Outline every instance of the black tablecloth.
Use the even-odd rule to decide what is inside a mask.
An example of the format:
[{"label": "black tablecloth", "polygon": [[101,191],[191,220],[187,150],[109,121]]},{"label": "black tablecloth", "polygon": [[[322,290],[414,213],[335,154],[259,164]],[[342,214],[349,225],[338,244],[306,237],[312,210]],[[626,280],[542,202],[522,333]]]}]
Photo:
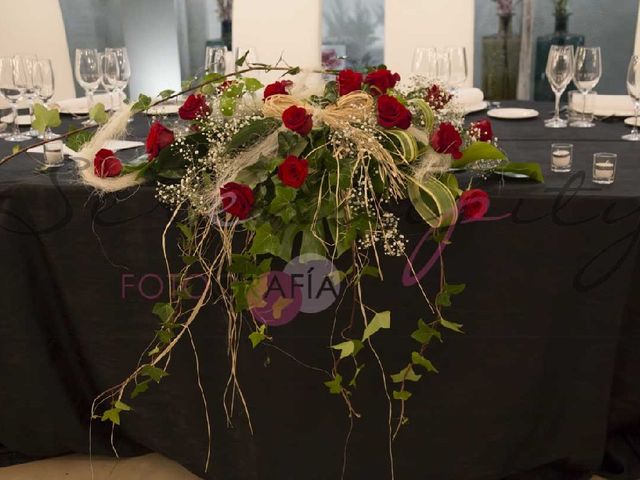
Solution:
[{"label": "black tablecloth", "polygon": [[[640,262],[637,258],[640,208],[640,145],[618,140],[627,129],[621,122],[604,123],[591,130],[549,130],[537,119],[518,122],[494,121],[494,131],[512,160],[540,162],[547,183],[490,180],[485,184],[492,201],[490,216],[503,219],[459,225],[445,254],[448,281],[468,284],[451,309],[449,320],[465,323],[465,335],[447,334],[444,344],[431,347],[430,357],[440,371],[415,385],[407,407],[410,421],[394,444],[396,479],[491,480],[530,472],[530,478],[579,478],[584,472],[604,470],[614,478],[633,479],[640,475],[638,458],[632,454],[640,434],[640,299]],[[37,456],[89,451],[89,411],[93,397],[123,379],[133,369],[157,322],[150,308],[163,299],[159,281],[164,275],[160,238],[169,213],[156,202],[152,186],[101,197],[77,183],[70,165],[47,176],[33,173],[38,157],[21,156],[0,168],[0,255],[4,277],[0,321],[0,443],[15,452]],[[122,455],[154,450],[178,461],[202,477],[245,480],[339,478],[349,420],[342,400],[327,393],[324,375],[305,368],[273,348],[262,346],[253,351],[245,338],[238,370],[250,411],[254,435],[239,412],[227,426],[221,398],[228,376],[225,317],[214,305],[196,323],[193,330],[213,425],[212,467],[203,473],[207,447],[203,402],[196,384],[194,354],[186,341],[173,354],[167,379],[131,403],[136,412],[124,415],[114,440]],[[387,406],[375,360],[364,356],[365,368],[352,401],[363,417],[355,420],[348,451],[345,479],[389,478]],[[409,336],[419,317],[430,318],[419,291],[400,284],[404,261],[385,258],[385,281],[367,280],[366,299],[375,310],[392,310],[393,330],[377,333],[375,341],[390,373],[402,368],[413,345]],[[327,345],[333,312],[304,316],[274,331],[276,344],[308,365],[330,370],[331,360]],[[619,153],[616,184],[604,188],[591,183],[591,155],[599,150]],[[574,173],[554,174],[549,171],[550,144],[557,139],[575,144]],[[401,205],[403,228],[413,250],[427,230],[407,205]],[[109,453],[109,430],[104,423],[93,422],[93,452]],[[147,119],[139,119],[132,125],[132,137],[144,135]],[[432,271],[422,283],[433,290],[437,275]],[[545,117],[552,105],[536,104]],[[416,261],[421,266],[431,253],[425,251]],[[0,154],[6,154],[12,146],[2,141]]]}]

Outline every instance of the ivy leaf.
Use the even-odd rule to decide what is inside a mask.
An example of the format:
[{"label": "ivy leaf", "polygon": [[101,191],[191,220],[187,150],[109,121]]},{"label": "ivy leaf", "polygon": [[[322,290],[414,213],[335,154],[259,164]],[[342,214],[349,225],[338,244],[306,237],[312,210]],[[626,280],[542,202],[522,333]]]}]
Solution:
[{"label": "ivy leaf", "polygon": [[241,67],[245,62],[250,51],[248,49],[235,63],[236,66]]},{"label": "ivy leaf", "polygon": [[17,153],[21,150],[21,146],[17,144],[18,145],[14,145],[12,149],[12,154],[16,154]]},{"label": "ivy leaf", "polygon": [[332,349],[340,351],[340,359],[347,358],[345,357],[351,356],[355,357],[357,354],[364,346],[362,342],[358,340],[351,340],[331,346]]},{"label": "ivy leaf", "polygon": [[162,99],[165,99],[169,97],[175,93],[175,91],[170,89],[167,89],[160,92],[159,95]]},{"label": "ivy leaf", "polygon": [[157,383],[159,383],[162,378],[169,375],[166,371],[152,365],[145,365],[140,372],[141,375],[151,377],[149,378]]},{"label": "ivy leaf", "polygon": [[410,392],[406,390],[402,390],[400,391],[394,390],[393,393],[393,398],[396,400],[406,401],[407,400],[412,396],[411,392]]},{"label": "ivy leaf", "polygon": [[416,374],[411,365],[409,365],[396,374],[392,375],[391,374],[391,378],[394,383],[401,383],[404,381],[410,381],[415,382],[419,381],[422,375]]},{"label": "ivy leaf", "polygon": [[94,121],[98,124],[101,125],[107,122],[108,118],[105,108],[104,104],[99,102],[92,107],[89,112],[89,118]]},{"label": "ivy leaf", "polygon": [[153,314],[158,316],[161,319],[162,323],[166,323],[170,319],[174,313],[174,309],[172,305],[168,303],[163,302],[159,302],[154,305],[152,312]]},{"label": "ivy leaf", "polygon": [[291,206],[297,194],[297,190],[291,187],[277,185],[275,188],[275,196],[269,206],[269,213],[275,214],[284,208]]},{"label": "ivy leaf", "polygon": [[132,409],[132,407],[131,407],[120,400],[117,400],[114,405],[114,407],[122,411],[131,411]]},{"label": "ivy leaf", "polygon": [[412,338],[422,345],[426,345],[430,343],[431,339],[435,337],[442,342],[442,338],[440,332],[426,324],[422,319],[418,319],[418,329],[414,331],[411,335]]},{"label": "ivy leaf", "polygon": [[265,333],[266,327],[266,325],[262,325],[257,330],[253,332],[249,335],[249,339],[251,342],[254,349],[261,343],[268,338]]},{"label": "ivy leaf", "polygon": [[464,333],[461,329],[463,325],[461,324],[455,323],[448,321],[443,318],[440,318],[439,322],[443,327],[454,331],[460,333]]},{"label": "ivy leaf", "polygon": [[139,395],[142,393],[146,392],[149,388],[150,380],[145,380],[135,385],[134,389],[131,394],[131,398],[134,399]]},{"label": "ivy leaf", "polygon": [[466,288],[466,284],[445,284],[445,287],[448,292],[452,295],[456,295],[462,293],[465,289]]},{"label": "ivy leaf", "polygon": [[367,265],[361,269],[361,275],[364,276],[370,276],[376,278],[380,278],[379,268],[369,265]]},{"label": "ivy leaf", "polygon": [[148,96],[143,94],[139,94],[138,101],[132,105],[131,109],[133,113],[137,113],[141,112],[145,110],[150,106],[152,101],[151,97]]},{"label": "ivy leaf", "polygon": [[277,237],[273,234],[271,225],[268,223],[264,223],[258,227],[249,250],[251,254],[256,255],[274,253],[279,248]]},{"label": "ivy leaf", "polygon": [[187,225],[182,223],[178,223],[176,224],[187,241],[191,241],[193,238],[193,234],[192,229]]},{"label": "ivy leaf", "polygon": [[378,312],[371,321],[367,325],[364,331],[362,341],[365,341],[381,329],[390,329],[390,311]]},{"label": "ivy leaf", "polygon": [[235,111],[237,103],[236,99],[232,97],[222,97],[220,101],[220,110],[224,116],[232,116]]},{"label": "ivy leaf", "polygon": [[352,379],[349,383],[349,387],[350,386],[356,387],[357,385],[356,381],[358,376],[364,367],[365,365],[363,364],[358,366],[357,366],[356,370]]},{"label": "ivy leaf", "polygon": [[115,408],[111,408],[113,409],[109,409],[104,412],[101,418],[102,421],[109,421],[113,424],[118,425],[120,425],[120,411],[122,410]]},{"label": "ivy leaf", "polygon": [[331,394],[339,394],[343,391],[342,382],[342,377],[340,374],[336,374],[335,378],[332,380],[324,382],[324,385],[328,387]]},{"label": "ivy leaf", "polygon": [[82,131],[70,135],[66,140],[66,146],[72,150],[76,152],[80,151],[83,145],[91,140],[91,139],[96,132]]},{"label": "ivy leaf", "polygon": [[264,86],[260,81],[254,78],[246,78],[244,82],[245,82],[245,86],[247,90],[247,91],[252,93],[258,90]]},{"label": "ivy leaf", "polygon": [[418,352],[413,351],[412,354],[412,363],[419,365],[425,368],[428,372],[439,373],[438,371],[431,362]]}]

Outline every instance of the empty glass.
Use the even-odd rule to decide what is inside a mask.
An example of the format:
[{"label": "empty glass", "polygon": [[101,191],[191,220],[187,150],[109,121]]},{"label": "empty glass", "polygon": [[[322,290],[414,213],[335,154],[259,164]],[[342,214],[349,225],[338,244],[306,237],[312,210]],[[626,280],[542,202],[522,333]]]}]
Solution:
[{"label": "empty glass", "polygon": [[[76,49],[75,56],[75,73],[76,79],[85,92],[87,99],[87,109],[88,113],[94,105],[94,93],[100,85],[101,75],[100,60],[96,49]],[[89,125],[94,123],[92,120],[87,120],[82,124]]]},{"label": "empty glass", "polygon": [[451,61],[448,53],[439,52],[437,56],[437,79],[444,84],[447,85],[449,84],[451,76]]},{"label": "empty glass", "polygon": [[100,54],[101,70],[102,75],[101,78],[101,82],[104,88],[107,92],[112,106],[115,106],[116,102],[113,97],[114,97],[113,93],[116,89],[118,85],[119,71],[119,67],[117,57],[114,52],[107,52],[109,53]]},{"label": "empty glass", "polygon": [[465,47],[447,47],[446,51],[449,58],[449,66],[450,76],[449,81],[451,86],[455,89],[462,87],[467,79],[468,74],[467,57]]},{"label": "empty glass", "polygon": [[561,46],[555,45],[550,48],[546,69],[546,75],[548,80],[555,95],[555,113],[552,119],[545,121],[546,128],[563,128],[567,127],[568,122],[560,117],[560,98],[571,81],[573,75],[574,65],[573,46]]},{"label": "empty glass", "polygon": [[32,137],[30,137],[21,133],[17,124],[18,114],[17,102],[21,99],[24,92],[15,84],[14,63],[14,59],[10,57],[0,57],[0,94],[10,102],[12,111],[13,125],[12,132],[7,135],[3,135],[6,141],[19,142],[28,140]]},{"label": "empty glass", "polygon": [[412,62],[412,73],[426,78],[430,80],[437,78],[438,66],[438,56],[436,48],[430,47],[419,47],[414,50]]},{"label": "empty glass", "polygon": [[[586,108],[586,102],[588,93],[596,87],[599,82],[602,75],[602,64],[601,51],[600,47],[578,47],[576,52],[573,79],[575,85],[583,95],[583,113]],[[589,128],[596,125],[592,122],[584,120],[572,123],[572,126],[583,128]]]},{"label": "empty glass", "polygon": [[631,59],[628,69],[627,78],[627,90],[634,102],[634,117],[633,128],[632,133],[622,136],[622,139],[629,141],[640,141],[640,133],[638,130],[638,119],[640,112],[640,56],[634,55]]},{"label": "empty glass", "polygon": [[227,50],[226,47],[218,46],[207,46],[205,52],[205,73],[215,73],[219,74],[224,75],[226,70],[226,54]]},{"label": "empty glass", "polygon": [[[22,98],[26,100],[28,105],[30,123],[33,119],[33,104],[35,96],[34,85],[33,79],[35,63],[37,59],[36,55],[29,54],[14,55],[14,76],[16,85],[23,93]],[[25,133],[25,135],[32,137],[38,136],[38,131],[32,128]]]},{"label": "empty glass", "polygon": [[[39,100],[46,106],[48,101],[53,97],[55,89],[54,73],[50,59],[40,59],[35,62],[33,80],[35,93]],[[48,139],[56,137],[48,127],[44,133],[39,135],[38,138],[44,139]]]},{"label": "empty glass", "polygon": [[613,183],[615,179],[616,166],[617,160],[617,155],[613,153],[595,153],[593,161],[593,183],[604,185],[609,185]]},{"label": "empty glass", "polygon": [[131,75],[131,67],[126,47],[121,47],[117,48],[109,48],[105,49],[105,55],[109,55],[114,54],[117,61],[118,67],[117,79],[115,80],[116,88],[114,89],[117,103],[112,107],[115,109],[120,108],[125,97],[124,91],[128,85]]}]

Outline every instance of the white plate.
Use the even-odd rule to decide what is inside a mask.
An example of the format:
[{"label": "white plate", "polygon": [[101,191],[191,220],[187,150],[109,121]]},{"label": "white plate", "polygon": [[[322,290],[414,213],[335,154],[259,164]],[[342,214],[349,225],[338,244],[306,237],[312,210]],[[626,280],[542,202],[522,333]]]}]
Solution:
[{"label": "white plate", "polygon": [[469,106],[465,106],[465,115],[467,115],[473,113],[482,111],[487,109],[488,105],[487,101],[483,101],[479,103],[474,105]]},{"label": "white plate", "polygon": [[[71,98],[54,102],[50,106],[51,108],[58,107],[61,113],[65,114],[80,115],[88,115],[88,101],[87,97]],[[107,111],[112,108],[112,97],[108,94],[96,94],[94,97],[94,102],[104,104]]]},{"label": "white plate", "polygon": [[515,108],[498,108],[487,111],[487,115],[493,118],[502,119],[515,120],[528,119],[535,118],[539,116],[539,112],[535,110],[531,109]]},{"label": "white plate", "polygon": [[150,107],[145,113],[148,115],[159,116],[166,115],[170,115],[177,114],[180,107],[174,104],[160,104],[162,105],[154,106]]},{"label": "white plate", "polygon": [[636,126],[640,127],[640,118],[633,117],[629,117],[624,120],[624,123],[629,126],[634,126],[634,120],[636,124]]},{"label": "white plate", "polygon": [[[19,115],[17,118],[17,124],[21,126],[27,126],[31,125],[31,120],[29,116],[30,115]],[[12,123],[13,121],[13,115],[7,115],[1,118],[0,117],[0,121],[4,123]]]}]

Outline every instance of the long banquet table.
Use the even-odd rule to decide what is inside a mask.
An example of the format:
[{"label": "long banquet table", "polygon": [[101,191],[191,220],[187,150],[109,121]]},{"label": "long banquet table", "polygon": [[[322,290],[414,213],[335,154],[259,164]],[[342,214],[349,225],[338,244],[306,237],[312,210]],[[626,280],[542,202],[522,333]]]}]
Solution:
[{"label": "long banquet table", "polygon": [[[600,122],[595,129],[548,130],[538,119],[517,122],[493,121],[495,133],[512,160],[540,162],[546,183],[492,179],[483,184],[492,197],[490,215],[504,219],[458,225],[445,255],[448,281],[467,283],[467,290],[455,300],[448,319],[464,324],[465,335],[446,334],[444,344],[431,347],[430,358],[440,371],[413,386],[407,414],[410,420],[394,444],[395,478],[405,480],[494,480],[506,478],[582,478],[587,472],[602,471],[610,478],[637,479],[640,472],[640,366],[640,259],[637,254],[640,234],[640,145],[619,140],[627,128],[620,121]],[[160,240],[169,212],[155,200],[153,186],[101,197],[77,182],[70,164],[52,174],[34,174],[38,156],[21,156],[0,167],[0,255],[4,285],[0,293],[0,443],[12,452],[37,457],[89,451],[89,411],[94,396],[123,379],[133,369],[157,322],[150,309],[164,298],[158,281],[164,274]],[[153,450],[178,461],[203,478],[231,480],[340,479],[349,420],[342,399],[327,393],[324,377],[266,345],[255,350],[243,339],[239,373],[251,416],[253,436],[241,412],[227,426],[221,399],[228,376],[225,318],[213,305],[192,328],[213,424],[212,464],[204,473],[207,444],[203,404],[196,382],[194,356],[188,341],[179,346],[172,357],[168,377],[135,400],[115,434],[115,445],[123,456]],[[354,420],[344,479],[390,479],[386,404],[374,358],[362,358],[365,368],[352,401],[363,417]],[[384,282],[368,279],[365,292],[373,309],[392,311],[393,330],[379,333],[375,340],[389,372],[400,370],[413,346],[409,336],[418,318],[429,315],[417,287],[402,287],[403,260],[386,258]],[[332,365],[326,342],[333,312],[304,316],[274,331],[276,344],[305,364],[326,369]],[[591,184],[591,156],[599,150],[620,155],[615,185],[604,187]],[[569,140],[576,147],[573,174],[552,174],[549,169],[550,143]],[[413,249],[427,229],[406,205],[402,225]],[[92,452],[110,454],[110,428],[99,421],[92,423]],[[143,137],[149,118],[138,118],[132,125],[132,138]],[[551,104],[534,104],[544,117],[549,115]],[[0,156],[9,153],[12,145],[0,140]],[[426,288],[434,288],[435,272],[422,281]],[[418,266],[428,260],[426,252],[418,257]]]}]

